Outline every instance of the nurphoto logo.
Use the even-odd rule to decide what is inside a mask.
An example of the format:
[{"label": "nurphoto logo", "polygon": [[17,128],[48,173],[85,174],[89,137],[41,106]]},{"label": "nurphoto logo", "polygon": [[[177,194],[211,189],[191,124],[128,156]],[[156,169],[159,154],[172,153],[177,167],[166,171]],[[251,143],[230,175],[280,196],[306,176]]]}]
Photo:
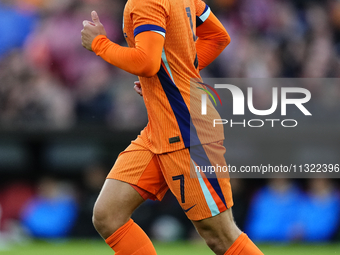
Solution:
[{"label": "nurphoto logo", "polygon": [[[287,105],[294,105],[306,116],[313,116],[304,105],[311,100],[311,92],[305,88],[295,87],[281,87],[281,106],[281,116],[287,116]],[[298,124],[297,120],[293,119],[255,119],[247,120],[245,119],[241,122],[236,122],[232,120],[224,119],[214,119],[213,126],[230,124],[231,127],[238,125],[247,126],[256,128],[263,127],[267,123],[271,124],[271,128],[275,126],[276,122],[280,122],[283,127],[296,127]],[[242,90],[237,86],[229,84],[215,84],[214,87],[204,84],[207,87],[212,90],[219,100],[222,106],[222,101],[219,95],[215,89],[226,89],[230,91],[233,99],[233,115],[245,115],[245,96]],[[267,116],[273,114],[278,109],[279,103],[279,91],[277,87],[272,87],[272,104],[269,109],[261,110],[255,108],[253,102],[253,87],[247,87],[247,102],[248,110],[253,114],[257,116]],[[208,90],[202,88],[198,88],[208,93],[201,96],[201,115],[207,115],[207,94],[212,98],[213,102],[217,105],[215,98]],[[289,93],[299,94],[303,97],[297,98],[289,98]]]}]

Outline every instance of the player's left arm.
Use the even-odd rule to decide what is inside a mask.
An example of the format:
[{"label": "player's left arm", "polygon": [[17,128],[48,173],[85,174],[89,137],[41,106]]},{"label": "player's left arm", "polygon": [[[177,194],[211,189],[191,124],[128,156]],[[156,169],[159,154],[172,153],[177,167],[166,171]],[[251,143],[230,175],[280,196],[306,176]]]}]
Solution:
[{"label": "player's left arm", "polygon": [[230,37],[228,33],[224,27],[214,14],[210,10],[210,8],[196,20],[201,21],[201,17],[205,18],[200,24],[196,24],[197,28],[196,27],[196,32],[198,39],[196,42],[196,47],[199,65],[199,69],[201,70],[207,66],[216,59],[227,46],[230,42]]},{"label": "player's left arm", "polygon": [[135,48],[130,48],[121,46],[111,41],[106,37],[106,33],[104,28],[100,21],[96,12],[92,12],[91,14],[93,22],[87,21],[83,22],[84,29],[82,31],[82,45],[87,49],[94,52],[99,56],[100,56],[106,61],[115,66],[135,75],[145,77],[151,77],[157,74],[161,65],[161,57],[165,39],[161,34],[151,31],[146,31],[135,36]]}]

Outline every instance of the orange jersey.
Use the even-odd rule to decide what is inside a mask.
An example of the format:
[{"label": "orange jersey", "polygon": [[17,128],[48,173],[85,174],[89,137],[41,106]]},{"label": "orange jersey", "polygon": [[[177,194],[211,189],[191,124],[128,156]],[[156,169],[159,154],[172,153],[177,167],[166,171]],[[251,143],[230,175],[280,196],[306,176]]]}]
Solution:
[{"label": "orange jersey", "polygon": [[[224,139],[222,124],[213,128],[213,119],[220,119],[219,115],[209,100],[207,106],[207,115],[201,115],[201,98],[203,86],[198,83],[201,79],[199,71],[211,62],[225,47],[225,35],[229,36],[218,20],[211,12],[209,7],[201,0],[128,0],[125,8],[123,29],[125,38],[130,48],[125,48],[112,43],[104,36],[99,36],[93,41],[92,50],[109,62],[129,72],[138,74],[142,87],[144,101],[147,109],[149,122],[147,126],[142,132],[141,136],[146,146],[154,153],[159,154],[178,150],[199,144],[204,144],[219,141]],[[145,71],[144,62],[149,62],[158,69],[160,62],[160,67],[157,75],[150,75],[151,71]],[[161,43],[159,52],[153,53],[147,40],[154,40]],[[149,61],[158,57],[160,61]],[[196,34],[196,27],[198,34],[198,40]]]},{"label": "orange jersey", "polygon": [[[196,88],[198,84],[194,83],[190,87],[190,79],[200,78],[195,44],[196,38],[196,17],[201,23],[209,16],[210,10],[205,3],[199,0],[129,0],[125,6],[124,17],[124,34],[128,43],[129,47],[134,47],[135,37],[140,33],[147,31],[153,31],[164,36],[165,38],[161,67],[157,75],[151,78],[139,77],[142,87],[144,100],[148,114],[149,122],[145,130],[144,141],[153,153],[163,153],[176,150],[195,145],[198,141],[195,137],[197,133],[200,144],[208,143],[224,139],[222,130],[217,130],[212,127],[212,118],[219,119],[218,114],[212,108],[207,110],[216,113],[209,116],[201,116],[200,109],[202,92]],[[190,112],[190,106],[195,107],[196,113]],[[196,104],[190,100],[196,100]]]}]

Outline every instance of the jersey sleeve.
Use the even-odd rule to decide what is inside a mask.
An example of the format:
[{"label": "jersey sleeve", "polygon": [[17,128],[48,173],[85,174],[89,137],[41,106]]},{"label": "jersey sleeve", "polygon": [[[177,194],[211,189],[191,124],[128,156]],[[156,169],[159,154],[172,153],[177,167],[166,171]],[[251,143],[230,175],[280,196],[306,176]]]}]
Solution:
[{"label": "jersey sleeve", "polygon": [[196,12],[196,27],[197,27],[203,24],[208,18],[211,12],[210,8],[206,3],[201,0],[195,0]]},{"label": "jersey sleeve", "polygon": [[197,27],[196,32],[198,39],[196,42],[196,48],[199,66],[199,70],[203,69],[213,61],[225,48],[230,42],[230,37],[228,33],[220,22],[214,14],[210,12],[207,18],[201,25]]},{"label": "jersey sleeve", "polygon": [[152,31],[160,34],[165,38],[166,28],[166,21],[169,15],[170,9],[170,5],[169,0],[137,0],[133,1],[133,7],[131,13],[131,18],[133,23],[134,33],[135,38],[139,34],[146,31]]},{"label": "jersey sleeve", "polygon": [[165,39],[161,35],[148,31],[135,36],[135,48],[124,47],[114,43],[105,36],[104,35],[100,35],[95,38],[92,43],[92,50],[99,56],[109,63],[121,69],[138,76],[147,77],[152,77],[158,72],[161,64],[161,57]]}]

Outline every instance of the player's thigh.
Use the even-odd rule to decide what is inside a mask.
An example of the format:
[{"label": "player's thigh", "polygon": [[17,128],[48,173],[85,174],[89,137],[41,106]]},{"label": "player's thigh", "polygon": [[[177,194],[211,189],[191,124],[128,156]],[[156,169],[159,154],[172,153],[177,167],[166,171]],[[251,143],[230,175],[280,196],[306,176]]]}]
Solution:
[{"label": "player's thigh", "polygon": [[206,178],[206,173],[197,171],[197,165],[201,166],[205,165],[209,166],[216,165],[226,165],[224,157],[225,150],[222,143],[215,143],[208,145],[201,145],[194,148],[186,149],[165,154],[159,156],[160,165],[169,187],[176,197],[187,216],[190,220],[197,221],[215,216],[225,211],[233,205],[230,183],[228,176],[217,176],[216,174],[209,176],[211,178]]},{"label": "player's thigh", "polygon": [[145,201],[134,188],[130,184],[120,181],[112,179],[107,179],[104,184],[102,189],[95,204],[93,218],[94,224],[96,228],[105,239],[127,222],[130,218],[132,214],[137,207]]}]

